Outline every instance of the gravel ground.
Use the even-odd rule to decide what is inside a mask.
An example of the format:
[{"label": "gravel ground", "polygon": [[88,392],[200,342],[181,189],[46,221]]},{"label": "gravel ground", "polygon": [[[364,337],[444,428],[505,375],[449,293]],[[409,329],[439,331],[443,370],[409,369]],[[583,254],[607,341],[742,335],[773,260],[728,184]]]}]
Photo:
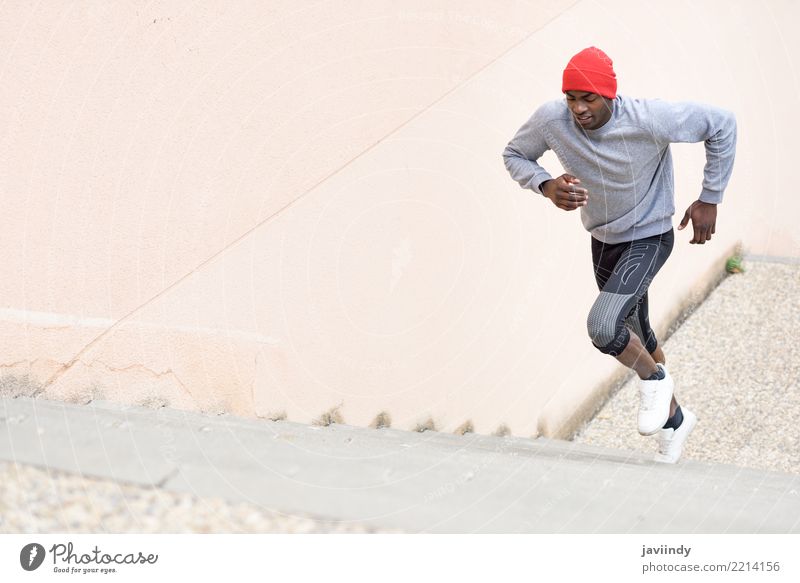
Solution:
[{"label": "gravel ground", "polygon": [[[797,341],[800,328],[800,264],[745,262],[746,273],[727,277],[709,297],[663,345],[667,366],[675,381],[675,395],[681,405],[690,408],[700,420],[684,450],[684,458],[800,474],[800,424],[796,421],[800,410],[800,346]],[[637,378],[631,378],[574,440],[581,443],[655,453],[656,438],[640,436],[635,429],[638,400]]]},{"label": "gravel ground", "polygon": [[246,503],[230,503],[220,499],[206,498],[120,483],[110,480],[96,479],[30,466],[0,462],[0,533],[376,533],[400,532],[297,515],[290,515]]}]

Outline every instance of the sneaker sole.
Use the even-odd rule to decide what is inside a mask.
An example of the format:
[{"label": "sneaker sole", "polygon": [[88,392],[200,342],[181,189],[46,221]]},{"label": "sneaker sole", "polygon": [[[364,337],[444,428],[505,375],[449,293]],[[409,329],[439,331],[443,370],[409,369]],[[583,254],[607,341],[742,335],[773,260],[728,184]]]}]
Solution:
[{"label": "sneaker sole", "polygon": [[654,430],[648,432],[644,432],[640,427],[638,430],[639,434],[643,436],[651,436],[656,435],[659,431],[667,422],[669,418],[669,412],[667,415],[661,422]]}]

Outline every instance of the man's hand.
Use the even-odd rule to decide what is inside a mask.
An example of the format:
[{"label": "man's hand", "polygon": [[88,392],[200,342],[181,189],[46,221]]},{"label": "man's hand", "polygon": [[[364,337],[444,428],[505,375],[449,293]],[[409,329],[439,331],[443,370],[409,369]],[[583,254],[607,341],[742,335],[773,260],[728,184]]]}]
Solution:
[{"label": "man's hand", "polygon": [[690,205],[678,227],[678,231],[684,229],[691,217],[694,233],[693,237],[690,241],[691,244],[703,244],[707,241],[711,241],[711,237],[715,232],[715,226],[717,211],[715,204],[707,203],[697,200]]},{"label": "man's hand", "polygon": [[571,211],[587,204],[588,200],[588,190],[579,186],[580,180],[573,176],[568,174],[564,174],[557,178],[546,181],[543,185],[542,191],[544,195],[552,201],[557,207],[567,211]]}]

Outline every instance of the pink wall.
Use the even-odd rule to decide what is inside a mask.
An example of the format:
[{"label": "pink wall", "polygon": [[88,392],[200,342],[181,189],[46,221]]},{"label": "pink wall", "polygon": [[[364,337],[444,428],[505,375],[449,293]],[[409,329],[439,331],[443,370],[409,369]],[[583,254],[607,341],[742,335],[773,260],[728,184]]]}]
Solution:
[{"label": "pink wall", "polygon": [[[539,102],[559,96],[560,72],[571,53],[594,43],[614,57],[622,94],[707,101],[736,111],[740,125],[737,163],[712,246],[689,246],[684,235],[653,287],[653,320],[660,328],[718,273],[720,264],[739,240],[753,253],[800,256],[800,243],[793,223],[800,206],[784,169],[794,167],[798,80],[792,59],[800,47],[788,27],[798,16],[795,4],[730,2],[694,4],[619,2],[523,2],[502,13],[482,2],[420,2],[398,6],[391,2],[209,3],[190,11],[179,1],[110,10],[101,2],[57,6],[5,6],[0,21],[0,148],[3,195],[0,330],[5,370],[46,386],[45,396],[76,399],[101,398],[310,422],[333,410],[346,424],[369,425],[380,412],[389,412],[394,428],[411,429],[431,417],[439,430],[454,431],[468,421],[481,434],[506,426],[516,435],[563,434],[621,367],[590,347],[583,323],[594,296],[588,237],[575,214],[562,212],[510,181],[499,156],[506,142]],[[704,149],[697,144],[675,147],[677,206],[685,209],[699,191]]]}]

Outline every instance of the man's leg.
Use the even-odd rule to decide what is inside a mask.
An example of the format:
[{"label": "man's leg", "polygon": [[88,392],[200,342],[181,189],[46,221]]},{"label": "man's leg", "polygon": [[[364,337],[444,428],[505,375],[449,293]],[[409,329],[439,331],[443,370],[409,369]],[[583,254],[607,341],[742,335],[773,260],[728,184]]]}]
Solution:
[{"label": "man's leg", "polygon": [[628,343],[622,352],[615,358],[625,366],[634,370],[638,375],[640,379],[646,379],[658,372],[656,361],[650,353],[644,347],[640,339],[634,332],[630,331]]},{"label": "man's leg", "polygon": [[[620,355],[616,357],[619,362],[626,366],[635,370],[640,379],[646,379],[653,375],[657,370],[656,363],[665,364],[665,354],[659,345],[653,353],[649,353],[643,345],[639,338],[635,333],[631,333],[628,344]],[[674,416],[678,406],[678,403],[673,394],[670,406],[669,417]]]},{"label": "man's leg", "polygon": [[624,365],[635,370],[640,378],[639,432],[644,435],[654,434],[669,420],[673,407],[673,382],[666,370],[658,367],[652,355],[657,349],[657,342],[648,320],[647,289],[671,252],[674,239],[672,230],[662,235],[619,244],[608,245],[593,239],[592,246],[595,274],[600,292],[587,318],[587,328],[593,345],[602,352],[613,356]]},{"label": "man's leg", "polygon": [[655,351],[651,353],[652,358],[658,363],[665,364],[666,358],[665,360],[665,355],[659,344]]},{"label": "man's leg", "polygon": [[[656,350],[650,353],[653,359],[658,363],[665,365],[666,361],[665,354],[662,349],[660,345],[657,345]],[[674,416],[677,409],[679,405],[674,395],[673,395],[670,407],[670,419]]]},{"label": "man's leg", "polygon": [[[671,252],[674,239],[672,230],[659,237],[623,244],[605,245],[592,237],[592,252],[596,281],[601,292],[588,318],[589,333],[593,343],[602,352],[613,355],[623,364],[635,370],[640,378],[640,397],[639,432],[648,435],[653,426],[652,415],[656,410],[668,414],[666,424],[657,432],[658,450],[654,459],[659,462],[675,463],[680,459],[683,446],[698,421],[694,412],[679,407],[672,390],[672,382],[665,370],[658,370],[656,363],[665,364],[666,359],[649,324],[647,287]],[[654,410],[652,400],[654,396],[660,402]],[[658,244],[657,250],[651,244],[655,240]],[[665,401],[667,396],[672,395],[667,406]],[[663,381],[652,381],[656,377]],[[666,387],[662,392],[661,383]],[[655,385],[659,387],[652,392]]]},{"label": "man's leg", "polygon": [[[655,363],[665,364],[665,356],[663,351],[657,341],[655,334],[650,325],[648,314],[649,308],[648,293],[645,293],[641,300],[637,303],[633,311],[626,320],[626,324],[638,338],[643,348],[652,358]],[[670,406],[670,418],[674,415],[678,405],[673,394]],[[648,377],[639,377],[642,378],[648,378],[656,371],[652,371]],[[634,361],[638,358],[633,355]],[[630,368],[634,368],[627,364],[626,364]]]},{"label": "man's leg", "polygon": [[[633,369],[644,379],[657,370],[655,362],[650,354],[657,346],[656,338],[649,324],[647,289],[671,252],[673,240],[672,230],[662,235],[616,245],[605,245],[593,239],[592,247],[596,278],[600,292],[587,318],[587,329],[594,346],[602,352],[618,358],[624,356],[620,362]],[[628,348],[629,340],[635,336],[641,341]]]}]

